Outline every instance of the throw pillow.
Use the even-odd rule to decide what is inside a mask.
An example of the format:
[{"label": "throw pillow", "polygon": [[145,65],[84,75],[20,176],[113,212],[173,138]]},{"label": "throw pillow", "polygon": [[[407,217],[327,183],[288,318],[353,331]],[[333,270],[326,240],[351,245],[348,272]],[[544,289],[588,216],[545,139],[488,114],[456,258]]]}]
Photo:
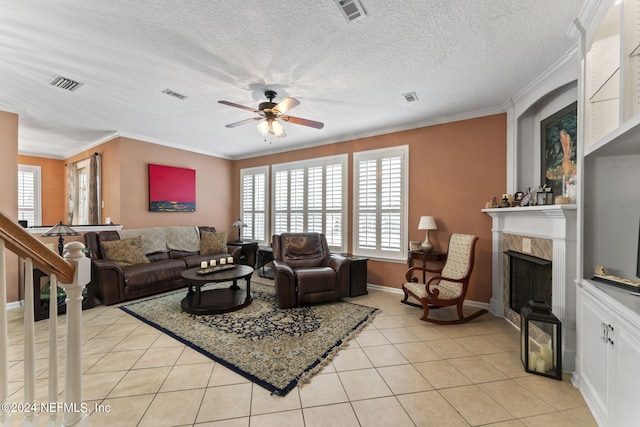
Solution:
[{"label": "throw pillow", "polygon": [[150,263],[142,248],[142,237],[140,236],[135,237],[111,241],[100,242],[101,250],[104,258],[117,264],[123,267],[138,264]]},{"label": "throw pillow", "polygon": [[211,255],[224,253],[228,253],[227,242],[227,232],[211,232],[201,231],[201,241],[200,254],[205,255]]}]

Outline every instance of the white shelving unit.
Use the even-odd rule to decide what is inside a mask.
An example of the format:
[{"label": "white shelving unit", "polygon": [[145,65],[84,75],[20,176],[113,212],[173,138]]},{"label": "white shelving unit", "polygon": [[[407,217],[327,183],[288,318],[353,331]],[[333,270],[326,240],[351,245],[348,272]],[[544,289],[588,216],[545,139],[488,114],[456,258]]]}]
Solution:
[{"label": "white shelving unit", "polygon": [[640,0],[604,0],[599,2],[592,19],[586,26],[583,40],[586,51],[583,57],[582,94],[579,104],[581,113],[583,141],[581,159],[582,192],[578,210],[579,225],[578,244],[582,252],[578,262],[576,382],[600,425],[613,426],[637,425],[640,414],[640,405],[628,396],[640,387],[640,298],[629,291],[590,280],[596,265],[604,266],[608,274],[640,282],[636,275],[640,229]]}]

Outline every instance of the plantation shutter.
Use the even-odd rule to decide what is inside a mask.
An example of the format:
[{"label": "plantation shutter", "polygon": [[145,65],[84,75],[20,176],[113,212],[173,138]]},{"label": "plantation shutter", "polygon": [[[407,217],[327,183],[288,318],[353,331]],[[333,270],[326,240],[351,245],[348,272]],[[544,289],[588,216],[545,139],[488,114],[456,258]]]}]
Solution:
[{"label": "plantation shutter", "polygon": [[19,165],[18,174],[18,219],[27,221],[27,226],[32,226],[41,225],[40,196],[40,166]]},{"label": "plantation shutter", "polygon": [[406,255],[406,196],[407,192],[406,179],[407,147],[401,147],[392,149],[376,150],[366,152],[354,153],[355,181],[354,244],[354,252],[364,255],[395,259],[404,259]]},{"label": "plantation shutter", "polygon": [[300,162],[274,165],[274,232],[278,234],[286,232],[316,232],[325,234],[328,244],[332,251],[344,252],[344,223],[346,216],[345,208],[346,161],[347,157],[343,155]]},{"label": "plantation shutter", "polygon": [[241,219],[247,226],[243,228],[242,233],[243,239],[256,241],[260,244],[267,245],[267,232],[266,228],[267,220],[267,179],[268,167],[253,168],[241,170]]}]

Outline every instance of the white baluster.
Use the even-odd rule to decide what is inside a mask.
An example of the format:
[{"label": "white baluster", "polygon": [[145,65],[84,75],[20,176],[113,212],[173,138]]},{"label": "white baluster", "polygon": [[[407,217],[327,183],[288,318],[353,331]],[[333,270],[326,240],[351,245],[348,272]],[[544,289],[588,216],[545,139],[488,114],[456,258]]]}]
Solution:
[{"label": "white baluster", "polygon": [[[35,402],[35,332],[34,309],[33,262],[31,258],[25,258],[25,292],[24,297],[25,301],[24,316],[24,359],[23,363],[24,371],[24,385],[23,402],[30,404]],[[37,416],[33,411],[25,412],[25,419],[23,423],[24,426],[37,425]]]},{"label": "white baluster", "polygon": [[65,403],[67,407],[78,410],[65,412],[62,426],[89,426],[89,414],[79,412],[82,404],[82,299],[83,288],[90,281],[91,273],[91,260],[82,253],[84,246],[81,242],[71,242],[65,245],[67,252],[64,258],[75,267],[73,282],[69,284],[60,283],[67,295],[66,306],[66,350],[65,383]]},{"label": "white baluster", "polygon": [[[51,274],[49,278],[50,282],[49,324],[49,373],[48,396],[48,402],[58,402],[58,333],[57,329],[58,325],[58,299],[57,299],[58,285],[57,274]],[[57,411],[50,411],[49,416],[48,425],[53,426],[60,425],[59,421],[60,415]]]},{"label": "white baluster", "polygon": [[[5,245],[4,240],[0,239],[0,336],[0,403],[6,402],[8,397],[8,328],[6,306],[6,268]],[[11,426],[12,422],[11,414],[0,410],[0,425],[5,426]]]}]

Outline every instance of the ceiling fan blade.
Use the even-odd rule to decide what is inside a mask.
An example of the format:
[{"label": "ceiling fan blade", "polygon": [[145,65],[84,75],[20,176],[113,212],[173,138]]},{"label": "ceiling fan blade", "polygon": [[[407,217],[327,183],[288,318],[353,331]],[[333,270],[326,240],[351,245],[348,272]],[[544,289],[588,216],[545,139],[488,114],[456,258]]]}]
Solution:
[{"label": "ceiling fan blade", "polygon": [[218,101],[218,103],[234,107],[246,110],[257,113],[259,111],[255,109],[254,108],[245,106],[227,101]]},{"label": "ceiling fan blade", "polygon": [[252,118],[246,119],[241,121],[229,124],[224,127],[231,128],[238,127],[238,126],[264,119],[261,117],[254,117]]},{"label": "ceiling fan blade", "polygon": [[284,114],[287,111],[295,107],[301,103],[296,99],[289,97],[287,97],[279,103],[272,109],[275,110],[280,114]]},{"label": "ceiling fan blade", "polygon": [[318,129],[322,129],[324,127],[324,123],[316,121],[306,119],[292,116],[281,116],[280,119],[292,123],[306,126],[311,127]]}]

